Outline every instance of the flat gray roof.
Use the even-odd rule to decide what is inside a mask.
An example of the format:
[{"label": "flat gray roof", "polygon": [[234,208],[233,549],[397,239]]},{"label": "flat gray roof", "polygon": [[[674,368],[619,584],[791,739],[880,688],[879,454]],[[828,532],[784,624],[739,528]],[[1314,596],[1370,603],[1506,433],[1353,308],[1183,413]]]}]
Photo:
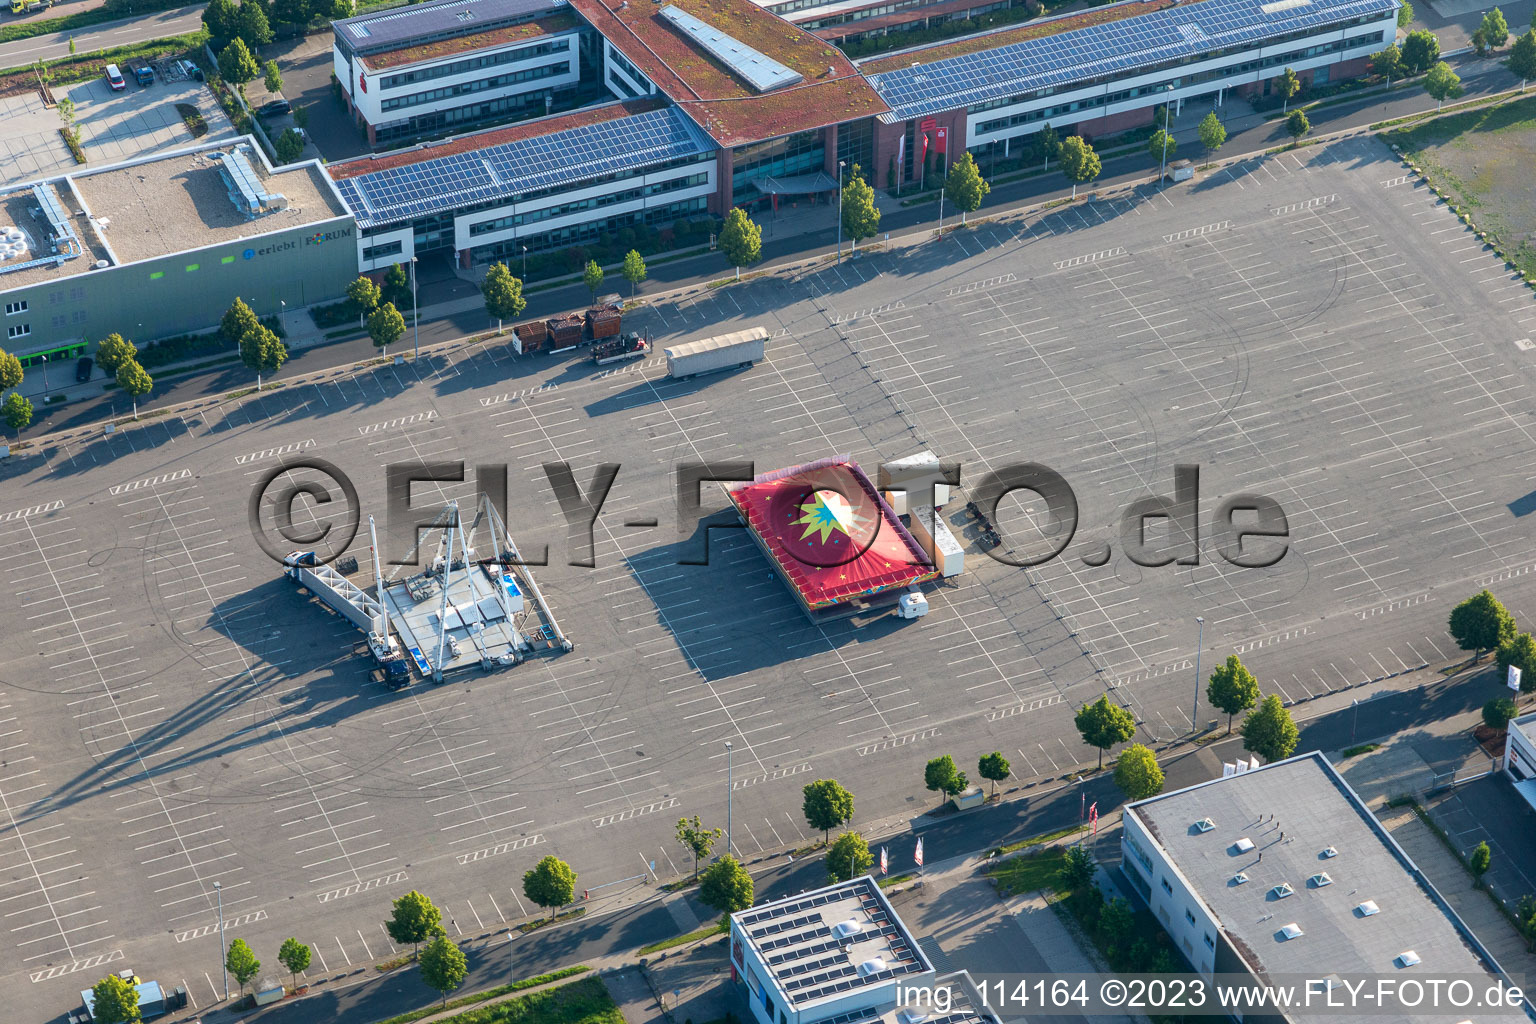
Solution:
[{"label": "flat gray roof", "polygon": [[[1475,948],[1460,921],[1322,754],[1316,752],[1129,805],[1125,812],[1140,819],[1257,974],[1433,976],[1490,974],[1498,965]],[[1393,960],[1410,949],[1420,958],[1419,965],[1401,969]],[[1518,1012],[1499,1017],[1478,1013],[1477,1020],[1529,1021]],[[1285,940],[1280,931],[1293,922],[1304,931],[1299,938]],[[1282,899],[1272,890],[1284,882],[1295,891]],[[1371,900],[1380,911],[1367,916],[1357,908]],[[1332,883],[1320,886],[1308,879],[1325,872]],[[1215,827],[1202,833],[1196,825],[1205,818]],[[1240,871],[1249,878],[1244,884],[1233,881]],[[1250,850],[1238,848],[1244,838],[1254,844]]]},{"label": "flat gray roof", "polygon": [[567,0],[440,0],[440,2],[402,6],[333,22],[333,33],[344,39],[359,53],[391,48],[429,38],[441,38],[482,31],[562,7]]},{"label": "flat gray roof", "polygon": [[236,207],[220,174],[220,162],[209,158],[211,151],[228,152],[233,146],[226,145],[186,151],[148,161],[77,175],[72,180],[92,217],[107,221],[105,239],[122,264],[333,219],[348,214],[317,165],[307,164],[273,173],[257,153],[250,153],[250,162],[268,192],[286,197],[288,208],[248,220]]},{"label": "flat gray roof", "polygon": [[[934,970],[873,879],[868,875],[738,912],[733,918],[769,973],[786,1004],[801,1009],[825,999],[846,997],[857,989],[879,984],[901,976]],[[851,921],[858,929],[842,936],[833,930]],[[851,1014],[850,1022],[879,1016],[872,1006],[867,1015]]]},{"label": "flat gray roof", "polygon": [[[5,264],[0,264],[0,292],[75,276],[91,270],[97,261],[108,259],[108,254],[99,246],[86,217],[75,215],[76,205],[67,187],[59,188],[52,182],[41,186],[52,191],[61,208],[68,217],[74,234],[82,246],[82,256],[45,265],[16,270],[4,270]],[[27,239],[30,250],[25,255],[9,261],[9,265],[17,265],[55,254],[58,250],[47,242],[53,230],[50,221],[41,211],[30,186],[22,186],[0,194],[0,227],[11,226],[20,229]]]}]

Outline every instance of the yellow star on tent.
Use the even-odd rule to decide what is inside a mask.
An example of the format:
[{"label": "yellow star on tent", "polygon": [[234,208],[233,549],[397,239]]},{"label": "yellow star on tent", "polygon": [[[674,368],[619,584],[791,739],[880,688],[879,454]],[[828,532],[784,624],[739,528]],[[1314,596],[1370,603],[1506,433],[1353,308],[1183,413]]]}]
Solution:
[{"label": "yellow star on tent", "polygon": [[800,504],[801,516],[792,523],[806,527],[800,539],[805,540],[815,535],[821,543],[825,543],[834,531],[851,536],[852,531],[862,520],[842,495],[834,491],[819,490],[810,495],[811,500]]}]

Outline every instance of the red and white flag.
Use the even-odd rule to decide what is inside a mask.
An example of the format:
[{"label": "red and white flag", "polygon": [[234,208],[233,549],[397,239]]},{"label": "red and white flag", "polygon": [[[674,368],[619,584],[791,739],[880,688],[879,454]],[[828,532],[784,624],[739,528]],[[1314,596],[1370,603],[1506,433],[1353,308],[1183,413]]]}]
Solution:
[{"label": "red and white flag", "polygon": [[923,844],[922,838],[919,838],[916,845],[915,854],[915,861],[918,866],[922,867],[924,863]]},{"label": "red and white flag", "polygon": [[921,133],[922,137],[918,159],[919,167],[925,163],[929,142],[929,134],[925,131]]},{"label": "red and white flag", "polygon": [[1097,800],[1090,806],[1089,813],[1089,820],[1092,830],[1092,834],[1096,836],[1098,819]]},{"label": "red and white flag", "polygon": [[886,847],[882,846],[881,850],[880,865],[880,872],[883,876],[888,873],[888,851]]}]

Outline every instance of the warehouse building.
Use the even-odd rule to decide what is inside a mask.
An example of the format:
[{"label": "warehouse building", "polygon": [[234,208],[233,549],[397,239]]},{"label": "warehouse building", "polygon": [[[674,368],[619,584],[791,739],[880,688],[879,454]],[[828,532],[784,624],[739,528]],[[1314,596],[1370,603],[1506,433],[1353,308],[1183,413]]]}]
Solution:
[{"label": "warehouse building", "polygon": [[[1245,975],[1254,980],[1287,976],[1327,982],[1362,978],[1480,978],[1479,995],[1497,978],[1509,982],[1499,964],[1322,753],[1312,752],[1127,805],[1123,813],[1122,872],[1195,970],[1205,975]],[[1478,1012],[1476,1021],[1530,1022],[1517,1008],[1501,1012]],[[1381,1020],[1362,1011],[1329,1013],[1330,1022]],[[1249,1013],[1244,1021],[1288,1019]]]},{"label": "warehouse building", "polygon": [[4,302],[5,347],[29,366],[85,355],[90,343],[112,332],[141,340],[201,330],[217,323],[230,303],[239,296],[261,315],[339,297],[356,274],[355,223],[329,178],[314,161],[274,172],[248,137],[244,141],[203,146],[22,185],[0,193],[0,301]]},{"label": "warehouse building", "polygon": [[389,10],[333,22],[333,70],[350,110],[367,131],[370,144],[390,143],[547,114],[557,106],[569,106],[581,81],[582,25],[563,0],[450,0]]}]

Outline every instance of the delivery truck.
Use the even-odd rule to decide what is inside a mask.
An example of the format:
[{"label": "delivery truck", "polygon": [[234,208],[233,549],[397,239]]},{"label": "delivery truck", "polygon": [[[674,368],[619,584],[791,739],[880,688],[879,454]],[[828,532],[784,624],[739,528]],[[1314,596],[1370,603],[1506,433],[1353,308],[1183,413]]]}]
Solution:
[{"label": "delivery truck", "polygon": [[688,379],[702,374],[752,366],[757,361],[763,359],[768,332],[762,326],[672,347],[665,349],[669,376],[676,379]]}]

